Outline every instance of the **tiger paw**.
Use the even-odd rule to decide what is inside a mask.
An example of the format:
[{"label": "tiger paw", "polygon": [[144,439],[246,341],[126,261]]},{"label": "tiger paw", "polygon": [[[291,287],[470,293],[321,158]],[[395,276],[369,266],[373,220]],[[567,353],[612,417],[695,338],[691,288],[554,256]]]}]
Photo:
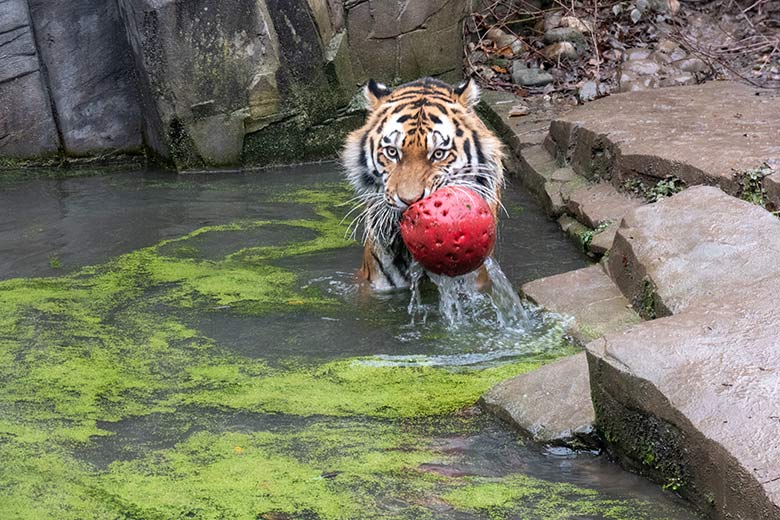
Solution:
[{"label": "tiger paw", "polygon": [[479,268],[491,253],[496,240],[496,223],[494,215],[486,201],[471,189],[458,186],[447,186],[412,205],[404,212],[400,224],[400,230],[404,242],[414,258],[427,270],[433,273],[449,276],[459,276]]}]

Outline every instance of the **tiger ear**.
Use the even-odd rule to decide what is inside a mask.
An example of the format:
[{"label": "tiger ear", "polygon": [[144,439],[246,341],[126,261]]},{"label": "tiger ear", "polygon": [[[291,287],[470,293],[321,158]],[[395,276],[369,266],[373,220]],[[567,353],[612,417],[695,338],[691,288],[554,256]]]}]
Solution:
[{"label": "tiger ear", "polygon": [[480,97],[480,89],[476,82],[473,78],[469,78],[454,87],[454,93],[458,96],[458,100],[465,108],[474,108],[479,103]]},{"label": "tiger ear", "polygon": [[383,98],[384,98],[391,94],[392,90],[385,85],[377,82],[372,79],[370,79],[365,87],[364,92],[367,108],[370,112],[374,110],[382,103]]}]

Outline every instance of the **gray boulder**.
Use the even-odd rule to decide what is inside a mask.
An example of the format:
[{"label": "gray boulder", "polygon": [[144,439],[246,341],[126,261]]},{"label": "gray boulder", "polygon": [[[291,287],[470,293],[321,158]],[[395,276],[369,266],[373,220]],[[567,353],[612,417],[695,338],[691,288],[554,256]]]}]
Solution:
[{"label": "gray boulder", "polygon": [[581,32],[574,28],[570,27],[558,27],[546,31],[543,38],[545,42],[549,44],[559,42],[569,42],[576,46],[578,50],[581,50],[587,46],[586,38]]},{"label": "gray boulder", "polygon": [[[140,73],[147,141],[154,151],[180,168],[232,165],[240,163],[244,133],[243,124],[258,130],[279,116],[279,90],[276,72],[281,67],[278,40],[265,3],[252,0],[242,0],[229,4],[200,0],[185,2],[141,0],[120,0],[136,65]],[[316,31],[302,32],[300,44],[288,46],[299,58],[306,57],[312,39],[319,40]]]},{"label": "gray boulder", "polygon": [[45,63],[53,105],[56,109],[65,152],[73,156],[97,155],[106,152],[141,152],[143,143],[138,95],[132,71],[132,59],[122,23],[114,0],[28,0],[42,59]]},{"label": "gray boulder", "polygon": [[57,153],[60,144],[48,94],[41,71],[28,11],[27,2],[23,0],[5,0],[0,8],[0,167],[4,161],[12,167],[17,159],[43,158]]}]

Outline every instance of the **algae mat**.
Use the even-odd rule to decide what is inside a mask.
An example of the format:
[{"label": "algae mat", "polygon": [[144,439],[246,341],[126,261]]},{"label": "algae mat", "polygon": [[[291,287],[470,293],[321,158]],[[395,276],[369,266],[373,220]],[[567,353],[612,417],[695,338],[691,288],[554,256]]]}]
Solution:
[{"label": "algae mat", "polygon": [[[34,519],[136,518],[141,519],[195,518],[332,519],[405,518],[644,519],[691,518],[677,501],[591,455],[560,454],[525,444],[494,421],[469,408],[490,385],[572,351],[554,320],[540,317],[523,337],[510,337],[484,326],[455,334],[436,323],[435,311],[427,324],[410,325],[406,310],[408,295],[366,296],[356,292],[350,270],[360,256],[359,248],[345,236],[349,191],[332,173],[275,184],[249,177],[223,185],[212,179],[214,191],[250,193],[263,210],[225,212],[221,222],[199,225],[88,266],[72,266],[56,276],[5,279],[0,286],[0,517]],[[206,180],[155,180],[141,186],[151,206],[160,190],[203,190]],[[137,180],[119,176],[112,180],[118,190]]]}]

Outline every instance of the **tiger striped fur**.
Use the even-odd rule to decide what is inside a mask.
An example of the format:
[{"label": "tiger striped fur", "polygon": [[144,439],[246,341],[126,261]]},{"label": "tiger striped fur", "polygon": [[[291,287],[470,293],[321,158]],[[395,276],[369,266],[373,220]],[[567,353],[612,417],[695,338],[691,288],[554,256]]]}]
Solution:
[{"label": "tiger striped fur", "polygon": [[411,257],[400,236],[399,221],[405,209],[443,186],[459,185],[473,189],[487,201],[496,214],[504,181],[502,145],[499,140],[482,122],[474,110],[479,98],[479,88],[472,79],[453,87],[433,78],[424,78],[392,89],[372,80],[364,87],[368,114],[364,126],[348,135],[342,157],[348,179],[356,193],[362,212],[355,220],[355,226],[363,223],[365,248],[361,275],[377,291],[408,287],[411,282]]}]

